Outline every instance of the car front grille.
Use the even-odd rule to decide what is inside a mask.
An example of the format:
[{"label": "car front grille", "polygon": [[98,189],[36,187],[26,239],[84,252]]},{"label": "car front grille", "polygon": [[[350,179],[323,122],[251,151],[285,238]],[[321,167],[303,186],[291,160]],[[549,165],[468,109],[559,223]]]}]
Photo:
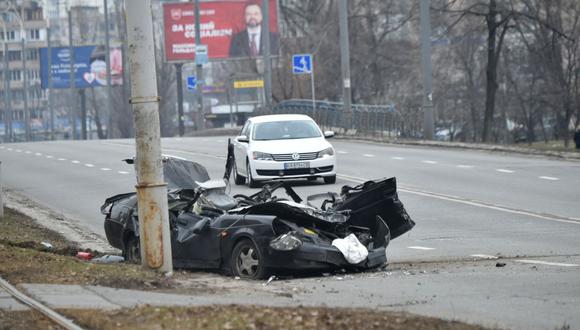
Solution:
[{"label": "car front grille", "polygon": [[307,153],[299,153],[299,159],[293,159],[293,155],[292,153],[284,154],[272,154],[273,157],[275,161],[283,162],[290,161],[298,161],[313,160],[317,158],[318,154],[318,152],[309,152]]},{"label": "car front grille", "polygon": [[317,174],[324,173],[332,171],[333,166],[323,166],[325,167],[311,168],[313,169],[307,168],[298,169],[276,170],[257,170],[258,175],[267,176],[282,176],[303,175],[311,175],[311,170],[315,171],[312,174]]}]

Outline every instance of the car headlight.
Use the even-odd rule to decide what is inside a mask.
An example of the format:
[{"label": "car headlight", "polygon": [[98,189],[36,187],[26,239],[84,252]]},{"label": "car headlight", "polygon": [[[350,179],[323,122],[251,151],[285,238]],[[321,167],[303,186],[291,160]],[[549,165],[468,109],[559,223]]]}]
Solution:
[{"label": "car headlight", "polygon": [[255,160],[273,160],[273,158],[271,154],[255,151],[253,152],[252,153],[252,158]]},{"label": "car headlight", "polygon": [[276,250],[287,251],[294,250],[302,246],[302,241],[298,238],[290,233],[286,233],[279,236],[270,241],[270,247]]},{"label": "car headlight", "polygon": [[334,149],[331,147],[328,148],[323,150],[318,153],[318,158],[323,158],[331,156],[335,155],[334,154]]}]

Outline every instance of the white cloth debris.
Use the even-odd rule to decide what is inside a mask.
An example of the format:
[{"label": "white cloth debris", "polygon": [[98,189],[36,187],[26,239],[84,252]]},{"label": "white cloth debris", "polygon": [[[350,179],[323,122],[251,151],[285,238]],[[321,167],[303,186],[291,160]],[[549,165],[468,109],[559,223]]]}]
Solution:
[{"label": "white cloth debris", "polygon": [[338,248],[344,256],[347,261],[352,264],[357,264],[362,261],[366,259],[368,255],[368,251],[366,247],[360,243],[360,242],[354,234],[350,234],[350,235],[342,239],[336,239],[332,241],[332,245]]}]

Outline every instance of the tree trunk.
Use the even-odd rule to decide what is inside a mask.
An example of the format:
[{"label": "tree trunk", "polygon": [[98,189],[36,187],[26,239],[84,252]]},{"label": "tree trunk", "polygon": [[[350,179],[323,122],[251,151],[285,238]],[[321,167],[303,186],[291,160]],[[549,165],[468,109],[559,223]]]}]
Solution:
[{"label": "tree trunk", "polygon": [[495,108],[495,100],[497,88],[497,64],[496,47],[497,25],[496,18],[497,14],[496,7],[496,0],[490,0],[489,7],[489,12],[486,19],[488,30],[487,68],[486,69],[486,97],[484,119],[484,123],[482,137],[483,142],[490,142],[491,134],[493,123],[493,119]]}]

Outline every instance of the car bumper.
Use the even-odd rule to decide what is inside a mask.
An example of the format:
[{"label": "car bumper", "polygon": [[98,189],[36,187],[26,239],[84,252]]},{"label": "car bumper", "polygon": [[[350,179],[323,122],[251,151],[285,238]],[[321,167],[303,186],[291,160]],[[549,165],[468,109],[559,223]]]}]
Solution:
[{"label": "car bumper", "polygon": [[262,181],[276,179],[288,179],[314,177],[319,177],[336,176],[336,161],[335,157],[328,157],[308,161],[308,167],[302,168],[297,168],[289,169],[285,168],[285,164],[300,163],[300,161],[296,162],[261,161],[253,161],[251,165],[252,177],[255,180]]},{"label": "car bumper", "polygon": [[303,270],[322,270],[340,268],[357,268],[368,269],[378,267],[383,265],[387,262],[385,246],[370,250],[367,259],[358,264],[351,264],[346,260],[341,252],[335,246],[323,246],[305,243],[300,248],[290,251],[280,251],[268,247],[266,252],[265,265],[267,268],[284,270],[296,269]]}]

